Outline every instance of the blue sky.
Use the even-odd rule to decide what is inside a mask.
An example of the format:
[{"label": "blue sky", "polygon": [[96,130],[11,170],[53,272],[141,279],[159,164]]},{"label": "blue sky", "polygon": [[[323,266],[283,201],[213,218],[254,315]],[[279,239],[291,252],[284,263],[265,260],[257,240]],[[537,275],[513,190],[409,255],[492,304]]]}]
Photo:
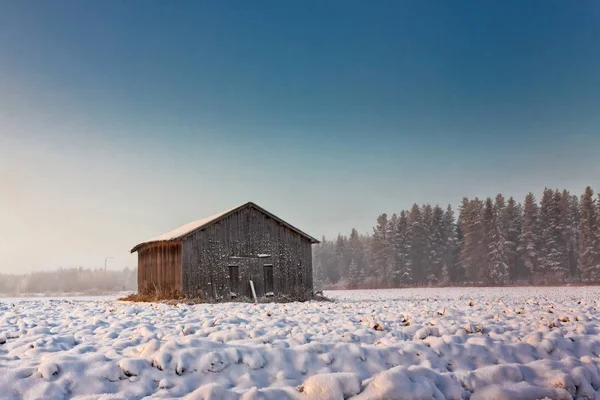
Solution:
[{"label": "blue sky", "polygon": [[415,203],[458,203],[463,196],[489,196],[501,192],[519,197],[547,186],[565,188],[580,193],[587,184],[597,185],[600,174],[600,3],[592,1],[460,2],[381,1],[373,4],[357,1],[298,2],[248,1],[0,1],[0,255],[0,271],[11,272],[73,266],[99,267],[106,256],[114,256],[113,268],[136,265],[128,250],[137,242],[251,199],[316,237],[351,230],[370,231],[379,212],[396,212]]}]

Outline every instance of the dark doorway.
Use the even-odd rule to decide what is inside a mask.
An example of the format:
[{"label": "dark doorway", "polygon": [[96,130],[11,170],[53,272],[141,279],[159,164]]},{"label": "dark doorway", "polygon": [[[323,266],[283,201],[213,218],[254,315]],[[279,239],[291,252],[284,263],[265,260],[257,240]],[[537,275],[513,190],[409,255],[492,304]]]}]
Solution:
[{"label": "dark doorway", "polygon": [[264,281],[265,289],[265,294],[268,295],[272,295],[273,293],[273,265],[264,265],[263,268]]},{"label": "dark doorway", "polygon": [[229,280],[230,290],[232,297],[237,297],[237,296],[239,292],[239,270],[238,266],[229,266]]}]

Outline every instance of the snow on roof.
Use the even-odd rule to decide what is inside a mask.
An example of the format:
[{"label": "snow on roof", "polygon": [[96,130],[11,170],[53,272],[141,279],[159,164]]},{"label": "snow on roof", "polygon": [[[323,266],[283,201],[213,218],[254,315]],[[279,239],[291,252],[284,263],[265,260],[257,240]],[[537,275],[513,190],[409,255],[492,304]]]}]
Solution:
[{"label": "snow on roof", "polygon": [[191,222],[167,233],[146,241],[137,244],[131,251],[132,253],[138,250],[141,246],[152,243],[181,239],[188,234],[200,229],[208,225],[226,215],[245,206],[251,206],[268,216],[275,219],[289,228],[308,239],[313,243],[319,243],[318,240],[305,233],[251,202],[248,202],[215,215]]},{"label": "snow on roof", "polygon": [[226,212],[220,213],[212,216],[188,223],[174,230],[149,240],[149,242],[160,241],[166,241],[176,239],[193,231],[200,228],[205,225],[230,211]]},{"label": "snow on roof", "polygon": [[142,242],[135,246],[132,250],[132,252],[139,248],[140,246],[151,243],[157,242],[174,240],[180,238],[185,235],[199,229],[215,220],[232,211],[243,206],[240,205],[233,208],[223,212],[188,223],[180,227],[169,232],[151,239]]}]

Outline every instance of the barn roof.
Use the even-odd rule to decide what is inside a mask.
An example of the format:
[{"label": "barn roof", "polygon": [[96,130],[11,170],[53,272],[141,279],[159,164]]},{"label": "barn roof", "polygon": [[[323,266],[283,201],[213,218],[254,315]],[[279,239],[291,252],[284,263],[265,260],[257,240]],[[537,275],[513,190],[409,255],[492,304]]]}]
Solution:
[{"label": "barn roof", "polygon": [[195,221],[186,224],[174,230],[149,240],[137,244],[131,251],[131,254],[143,246],[148,244],[160,242],[174,241],[181,240],[188,235],[195,232],[203,229],[225,218],[229,215],[237,211],[246,207],[252,207],[271,218],[279,222],[293,231],[309,240],[312,243],[319,243],[319,241],[288,223],[255,204],[251,202],[249,202],[218,214]]}]

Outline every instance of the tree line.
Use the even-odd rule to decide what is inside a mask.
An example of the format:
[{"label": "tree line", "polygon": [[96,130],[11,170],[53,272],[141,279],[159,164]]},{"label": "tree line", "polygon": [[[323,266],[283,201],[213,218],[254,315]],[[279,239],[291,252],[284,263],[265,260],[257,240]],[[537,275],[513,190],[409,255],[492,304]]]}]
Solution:
[{"label": "tree line", "polygon": [[119,271],[99,269],[68,268],[51,271],[39,271],[21,275],[13,274],[0,274],[0,296],[18,296],[44,294],[89,294],[87,295],[113,293],[123,291],[135,291],[137,287],[137,268],[132,269],[126,268]]},{"label": "tree line", "polygon": [[321,243],[314,247],[314,279],[317,289],[327,287],[363,288],[450,285],[558,284],[570,282],[600,282],[600,197],[596,198],[591,187],[587,187],[581,197],[564,190],[546,188],[539,201],[530,192],[520,204],[512,197],[506,199],[502,194],[485,199],[463,198],[456,215],[450,204],[446,207],[414,204],[410,210],[403,210],[390,216],[384,213],[378,216],[372,234],[360,234],[353,228],[349,236],[340,234],[333,241],[323,237]]}]

